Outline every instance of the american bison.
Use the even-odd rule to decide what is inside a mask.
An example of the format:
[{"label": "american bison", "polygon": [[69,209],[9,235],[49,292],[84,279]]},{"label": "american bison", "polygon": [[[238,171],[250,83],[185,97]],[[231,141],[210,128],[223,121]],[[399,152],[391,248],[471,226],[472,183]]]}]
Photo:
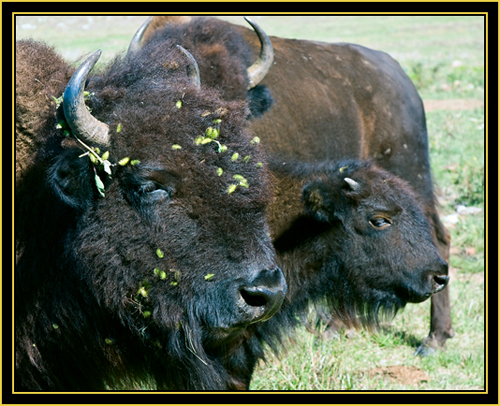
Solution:
[{"label": "american bison", "polygon": [[146,62],[142,53],[121,57],[94,75],[90,74],[101,53],[93,53],[75,70],[46,45],[27,39],[16,44],[16,165],[15,218],[16,258],[15,281],[15,391],[77,391],[138,386],[138,381],[159,389],[214,390],[239,388],[227,356],[245,340],[246,327],[269,319],[279,309],[286,291],[286,283],[277,262],[264,213],[271,199],[268,170],[262,149],[247,130],[245,101],[225,101],[216,90],[199,83],[196,61],[173,41],[163,45],[161,57],[155,58],[153,48]]},{"label": "american bison", "polygon": [[430,224],[425,213],[425,206],[407,182],[374,165],[371,161],[348,160],[335,163],[329,162],[315,164],[271,159],[270,164],[276,198],[268,209],[268,216],[280,265],[287,281],[288,289],[283,305],[273,318],[263,324],[249,326],[247,333],[248,339],[233,353],[232,360],[240,359],[238,375],[242,387],[248,387],[256,361],[263,357],[264,342],[278,353],[286,339],[306,316],[311,306],[319,306],[322,311],[327,310],[348,327],[378,327],[380,316],[391,317],[408,303],[420,302],[443,290],[448,282],[448,264],[440,255],[433,241]]},{"label": "american bison", "polygon": [[[247,99],[252,113],[251,130],[260,137],[267,151],[287,156],[287,158],[304,162],[318,162],[351,158],[364,160],[371,159],[379,166],[407,181],[422,199],[425,205],[424,209],[431,222],[433,239],[442,257],[449,260],[450,235],[440,220],[437,212],[430,167],[425,115],[422,102],[414,85],[395,60],[385,53],[348,43],[333,44],[311,41],[269,37],[274,53],[274,61],[266,57],[268,72],[257,86],[248,87],[249,80],[244,80],[248,66],[261,52],[261,43],[267,41],[248,28],[213,18],[166,16],[155,16],[142,29],[134,42],[147,43],[174,37],[198,59],[211,61],[200,67],[200,76],[213,86],[221,87],[228,99]],[[448,288],[431,298],[431,320],[430,333],[415,353],[425,355],[444,345],[446,340],[454,335],[451,320]],[[230,70],[225,69],[228,60],[233,64]]]},{"label": "american bison", "polygon": [[[434,245],[424,206],[407,182],[374,165],[371,161],[348,160],[337,163],[325,162],[317,164],[278,161],[271,163],[274,179],[275,199],[268,211],[268,218],[275,235],[274,244],[289,287],[283,307],[278,313],[285,314],[289,307],[302,310],[288,313],[305,313],[307,303],[316,304],[325,299],[338,318],[349,325],[376,325],[379,311],[393,313],[407,304],[421,302],[443,289],[448,283],[448,266]],[[285,218],[282,213],[284,207],[288,213]]]}]

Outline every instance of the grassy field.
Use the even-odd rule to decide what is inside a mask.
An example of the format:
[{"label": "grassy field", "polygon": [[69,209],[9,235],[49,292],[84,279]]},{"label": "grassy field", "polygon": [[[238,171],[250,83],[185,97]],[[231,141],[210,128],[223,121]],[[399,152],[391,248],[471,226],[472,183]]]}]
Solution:
[{"label": "grassy field", "polygon": [[[485,388],[485,287],[484,170],[485,166],[484,117],[484,22],[481,16],[393,16],[375,17],[361,16],[279,17],[267,16],[254,18],[270,35],[334,42],[352,42],[385,51],[397,59],[416,85],[426,105],[432,170],[439,194],[440,210],[443,219],[452,234],[450,291],[455,338],[448,341],[447,350],[427,358],[414,357],[412,353],[429,331],[429,302],[409,306],[379,332],[373,333],[362,331],[351,334],[341,334],[328,339],[303,329],[298,331],[293,342],[278,359],[269,351],[267,364],[259,365],[251,385],[252,390],[478,390]],[[85,54],[100,48],[104,59],[127,49],[130,38],[145,18],[141,16],[64,16],[20,16],[16,21],[16,38],[32,37],[45,40],[56,47],[68,60],[75,61]],[[240,24],[242,17],[224,17]]]}]

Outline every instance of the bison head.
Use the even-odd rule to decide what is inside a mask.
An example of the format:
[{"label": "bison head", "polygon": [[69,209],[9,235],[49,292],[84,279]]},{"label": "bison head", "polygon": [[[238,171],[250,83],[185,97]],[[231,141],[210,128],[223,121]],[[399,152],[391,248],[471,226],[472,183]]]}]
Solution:
[{"label": "bison head", "polygon": [[200,63],[200,70],[203,82],[219,89],[223,97],[228,100],[247,100],[251,117],[259,117],[271,107],[274,102],[267,86],[260,84],[264,79],[273,65],[274,53],[270,38],[260,26],[250,19],[245,17],[246,21],[250,24],[257,35],[261,46],[256,60],[249,44],[238,30],[218,19],[201,17],[194,18],[183,16],[155,16],[147,19],[134,36],[129,47],[129,55],[137,52],[144,46],[154,43],[156,48],[161,48],[164,41],[168,41],[173,39],[191,52]]},{"label": "bison head", "polygon": [[[50,319],[67,338],[87,320],[104,318],[92,337],[105,347],[112,343],[116,351],[112,363],[117,364],[131,351],[145,352],[148,347],[163,359],[156,375],[177,375],[164,369],[200,362],[210,367],[220,354],[217,349],[228,343],[250,324],[267,320],[279,309],[286,291],[286,283],[277,263],[265,219],[265,208],[269,200],[267,171],[260,145],[245,129],[247,111],[244,103],[223,101],[215,90],[201,86],[186,75],[186,69],[196,71],[193,61],[172,44],[171,51],[145,66],[140,52],[155,52],[147,47],[135,55],[116,60],[103,72],[88,81],[88,94],[83,92],[88,75],[100,55],[93,54],[76,70],[64,94],[64,117],[40,154],[39,165],[44,165],[52,203],[36,202],[39,220],[58,219],[51,226],[60,229],[50,242],[39,227],[38,234],[21,237],[20,246],[31,253],[21,256],[19,270],[29,261],[41,284],[75,295],[58,309],[52,307]],[[179,388],[228,388],[210,375],[188,379],[183,372],[174,379]],[[44,275],[33,265],[42,263],[44,245],[59,256],[47,261],[51,270]],[[28,186],[20,188],[19,200],[25,206],[37,192]],[[80,303],[82,316],[75,317],[69,310]],[[32,238],[37,240],[37,253],[30,248]],[[141,342],[142,348],[133,343],[130,334]]]},{"label": "bison head", "polygon": [[[260,148],[242,129],[243,106],[221,104],[215,93],[186,82],[167,84],[163,77],[155,87],[154,78],[131,84],[126,88],[115,85],[117,72],[112,69],[113,79],[100,78],[103,88],[92,90],[101,120],[90,114],[83,103],[83,83],[96,58],[95,53],[76,71],[65,92],[64,111],[72,131],[104,149],[110,144],[108,161],[113,168],[111,179],[106,179],[105,192],[96,200],[80,195],[86,189],[65,190],[64,186],[73,182],[92,184],[99,175],[105,179],[106,174],[84,159],[67,151],[51,169],[53,185],[63,199],[77,206],[85,205],[83,227],[75,237],[77,242],[76,256],[86,264],[92,286],[102,304],[121,307],[125,303],[115,296],[128,291],[126,305],[133,314],[127,315],[142,320],[151,317],[152,322],[182,324],[184,318],[200,319],[205,327],[228,330],[271,317],[279,307],[284,295],[285,285],[281,271],[277,268],[264,219],[264,209],[268,195]],[[129,73],[137,66],[130,60],[124,69]],[[82,171],[75,162],[88,167]],[[123,278],[127,270],[130,278]],[[117,290],[117,283],[124,283]]]},{"label": "bison head", "polygon": [[[409,302],[420,302],[443,289],[448,281],[448,266],[435,247],[424,207],[406,182],[368,162],[348,161],[336,165],[324,164],[293,169],[305,182],[302,195],[305,211],[288,230],[276,238],[275,247],[284,258],[283,265],[291,291],[302,279],[311,281],[309,298],[326,297],[336,315],[348,323],[356,325],[360,317],[367,326],[376,321],[379,310],[393,313]],[[302,264],[304,271],[288,271],[287,262],[293,260]]]}]

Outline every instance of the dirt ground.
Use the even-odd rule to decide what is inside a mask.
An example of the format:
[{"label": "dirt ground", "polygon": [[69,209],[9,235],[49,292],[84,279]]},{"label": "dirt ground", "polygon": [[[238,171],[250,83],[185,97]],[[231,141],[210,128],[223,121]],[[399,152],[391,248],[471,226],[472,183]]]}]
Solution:
[{"label": "dirt ground", "polygon": [[482,100],[468,99],[451,99],[449,100],[424,100],[424,107],[426,112],[437,110],[466,110],[476,108],[484,105],[484,102]]},{"label": "dirt ground", "polygon": [[365,373],[371,377],[379,377],[385,380],[389,380],[406,385],[417,385],[421,382],[425,381],[429,381],[429,376],[425,372],[414,366],[394,365],[396,366],[378,367],[370,370]]}]

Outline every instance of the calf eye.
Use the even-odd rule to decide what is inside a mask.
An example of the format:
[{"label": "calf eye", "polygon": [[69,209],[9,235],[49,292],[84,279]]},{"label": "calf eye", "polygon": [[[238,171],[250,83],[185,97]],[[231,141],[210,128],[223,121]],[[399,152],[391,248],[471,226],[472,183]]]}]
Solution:
[{"label": "calf eye", "polygon": [[374,217],[368,221],[373,228],[380,230],[390,227],[392,225],[392,221],[388,218],[380,216],[378,217]]}]

